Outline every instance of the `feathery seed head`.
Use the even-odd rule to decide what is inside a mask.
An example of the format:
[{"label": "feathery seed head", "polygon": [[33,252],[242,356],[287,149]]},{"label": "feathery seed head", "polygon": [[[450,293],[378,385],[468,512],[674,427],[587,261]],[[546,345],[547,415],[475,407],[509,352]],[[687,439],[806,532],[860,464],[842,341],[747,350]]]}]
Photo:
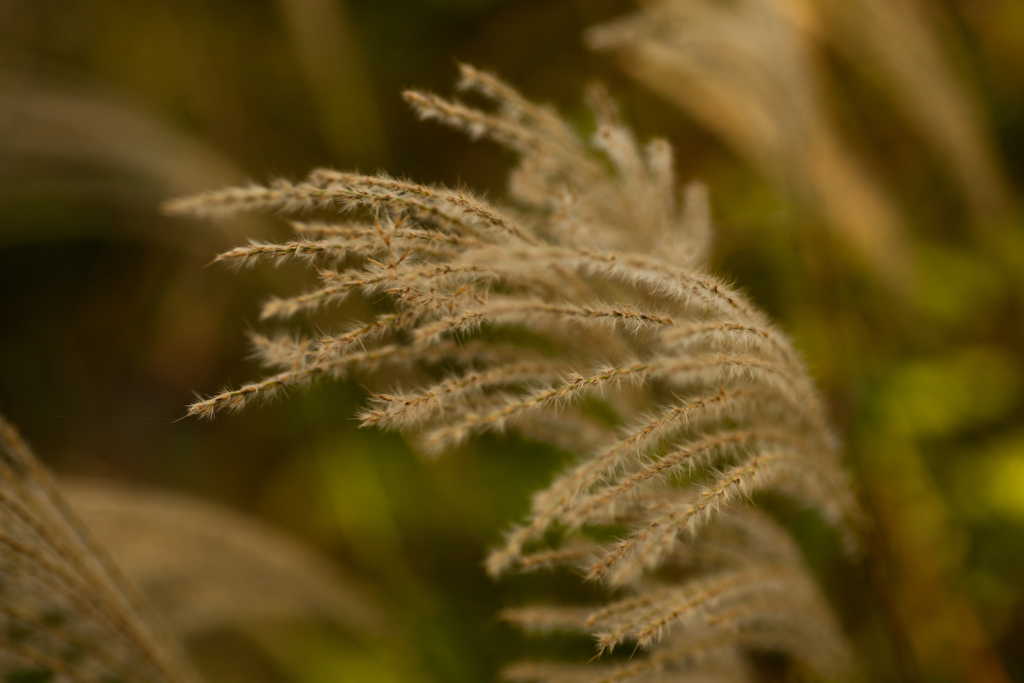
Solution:
[{"label": "feathery seed head", "polygon": [[[534,497],[529,516],[486,561],[489,574],[568,564],[627,596],[599,610],[547,607],[508,611],[505,617],[530,629],[569,628],[591,634],[604,652],[628,640],[652,652],[644,665],[580,673],[581,680],[619,680],[668,667],[693,667],[694,653],[736,653],[766,644],[833,676],[848,664],[844,641],[787,535],[762,516],[743,511],[760,491],[779,491],[807,503],[848,534],[858,515],[820,399],[792,342],[738,290],[704,270],[710,232],[707,192],[698,184],[676,193],[671,150],[660,140],[643,145],[619,119],[612,101],[599,89],[589,94],[598,129],[588,145],[550,109],[532,104],[492,75],[461,64],[460,90],[476,92],[495,106],[488,111],[416,91],[404,95],[419,115],[513,149],[521,159],[510,180],[512,207],[498,207],[466,192],[391,178],[317,169],[303,182],[221,191],[171,203],[168,210],[202,215],[258,208],[293,214],[310,208],[369,209],[376,220],[367,224],[296,223],[299,239],[282,245],[255,244],[225,253],[219,260],[249,262],[299,257],[325,264],[344,253],[344,267],[322,270],[319,288],[268,303],[263,318],[298,315],[354,295],[389,299],[392,308],[365,322],[344,321],[337,334],[255,339],[261,359],[281,371],[261,381],[194,403],[189,413],[205,417],[325,376],[343,377],[355,371],[369,384],[378,370],[398,370],[418,379],[401,391],[383,386],[360,416],[363,424],[413,432],[426,452],[438,454],[481,432],[508,429],[576,451],[577,461]],[[625,524],[628,532],[610,548],[590,539],[588,528]],[[658,571],[682,563],[697,567],[682,584],[665,584]],[[561,548],[536,550],[550,527],[566,530],[571,541]],[[835,656],[815,657],[803,640],[812,623],[825,651]]]}]

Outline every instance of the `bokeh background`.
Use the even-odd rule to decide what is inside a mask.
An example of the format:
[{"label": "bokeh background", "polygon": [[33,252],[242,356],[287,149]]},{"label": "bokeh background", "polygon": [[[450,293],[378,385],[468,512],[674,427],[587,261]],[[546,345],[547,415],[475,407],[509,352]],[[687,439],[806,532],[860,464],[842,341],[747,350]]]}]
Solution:
[{"label": "bokeh background", "polygon": [[[891,592],[926,680],[1024,681],[1024,206],[1024,5],[1015,0],[865,2],[862,16],[834,0],[690,2],[734,12],[679,14],[689,42],[662,29],[592,30],[639,11],[620,0],[2,0],[0,14],[0,408],[59,474],[100,476],[163,487],[213,500],[281,526],[326,553],[388,616],[384,630],[316,623],[258,624],[210,633],[190,644],[211,681],[397,681],[493,680],[501,666],[526,656],[571,652],[589,658],[588,643],[527,640],[495,618],[499,609],[528,600],[584,597],[593,589],[570,579],[523,578],[491,583],[480,568],[484,555],[566,456],[510,437],[481,440],[434,463],[416,457],[399,437],[357,429],[352,416],[365,391],[360,384],[324,384],[281,402],[211,422],[179,420],[192,397],[259,376],[245,340],[264,296],[296,290],[308,275],[280,268],[233,272],[208,262],[248,238],[285,237],[288,227],[266,217],[207,224],[160,215],[160,202],[188,193],[330,166],[473,187],[501,199],[507,153],[414,118],[399,96],[407,86],[451,93],[458,60],[494,71],[534,100],[550,102],[586,133],[591,130],[581,92],[591,80],[605,83],[635,131],[672,141],[681,180],[702,180],[710,188],[717,232],[712,267],[741,285],[795,337],[828,401],[860,489],[878,521]],[[856,566],[848,566],[821,525],[793,514],[811,558],[868,665],[882,679],[895,675],[882,622]],[[741,11],[746,5],[782,8],[775,16]]]}]

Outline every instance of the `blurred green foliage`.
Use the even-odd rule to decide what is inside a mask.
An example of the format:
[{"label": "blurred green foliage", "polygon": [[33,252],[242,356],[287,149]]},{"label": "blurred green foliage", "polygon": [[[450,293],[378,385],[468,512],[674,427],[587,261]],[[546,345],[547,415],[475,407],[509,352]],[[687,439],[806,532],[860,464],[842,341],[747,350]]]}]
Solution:
[{"label": "blurred green foliage", "polygon": [[[922,661],[929,680],[1024,678],[1024,315],[1024,208],[1016,198],[995,215],[973,215],[914,131],[868,78],[825,56],[826,91],[878,180],[898,198],[911,238],[915,284],[897,295],[848,260],[815,217],[682,113],[623,76],[611,58],[589,53],[580,40],[584,28],[632,10],[617,0],[441,0],[379,3],[320,0],[148,0],[9,0],[0,7],[0,316],[0,407],[57,470],[132,479],[200,493],[275,521],[325,550],[361,578],[394,619],[385,634],[337,633],[325,627],[253,628],[263,654],[247,665],[253,646],[193,644],[216,680],[390,681],[491,680],[500,666],[531,652],[571,648],[588,658],[587,643],[528,643],[494,614],[531,596],[588,600],[594,589],[569,578],[521,577],[493,585],[479,568],[485,552],[526,509],[529,493],[546,482],[565,456],[512,438],[483,440],[433,463],[420,459],[397,437],[357,431],[351,417],[364,392],[358,384],[324,386],[285,402],[212,423],[176,422],[193,395],[254,377],[243,337],[265,293],[294,290],[305,274],[286,270],[231,273],[204,264],[245,238],[282,235],[285,227],[254,219],[216,227],[163,218],[157,206],[171,195],[328,165],[471,186],[501,196],[505,157],[449,131],[415,121],[398,96],[407,85],[449,92],[456,59],[492,69],[533,99],[551,102],[586,130],[579,94],[589,80],[606,82],[635,130],[673,142],[681,179],[701,178],[711,188],[718,230],[713,266],[734,278],[794,335],[825,392],[849,449],[849,460],[887,538],[893,579],[919,657],[939,652],[947,639],[958,640],[1003,662],[973,669],[978,660]],[[1018,1],[945,2],[933,7],[946,53],[987,116],[1010,188],[1024,181],[1024,10]],[[877,620],[856,604],[865,589],[832,559],[817,562],[866,658],[884,661]],[[211,634],[211,643],[230,643],[230,634]]]}]

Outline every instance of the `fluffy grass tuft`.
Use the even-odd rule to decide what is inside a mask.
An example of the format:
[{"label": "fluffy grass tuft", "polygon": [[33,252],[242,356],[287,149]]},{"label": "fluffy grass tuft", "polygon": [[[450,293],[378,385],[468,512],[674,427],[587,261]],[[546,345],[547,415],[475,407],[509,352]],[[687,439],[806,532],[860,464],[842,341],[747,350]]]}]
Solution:
[{"label": "fluffy grass tuft", "polygon": [[[696,185],[677,194],[670,149],[661,140],[643,144],[618,119],[607,94],[591,92],[597,131],[588,143],[548,108],[532,104],[490,74],[462,65],[460,87],[494,103],[487,111],[418,91],[405,96],[420,116],[508,146],[521,157],[509,181],[512,206],[498,207],[467,192],[391,178],[317,170],[301,181],[219,191],[172,202],[168,211],[204,216],[266,209],[293,216],[309,211],[363,215],[365,223],[297,223],[298,238],[282,245],[255,244],[225,253],[219,259],[248,264],[300,257],[320,269],[319,287],[268,303],[264,318],[287,317],[330,306],[348,295],[390,301],[390,308],[365,321],[339,321],[337,332],[256,338],[260,356],[279,372],[254,383],[195,402],[189,414],[206,418],[322,377],[356,374],[369,385],[380,371],[404,378],[403,388],[381,387],[360,416],[363,424],[415,434],[425,453],[436,455],[482,432],[509,430],[574,451],[576,462],[535,495],[530,513],[486,562],[490,574],[565,565],[616,591],[604,608],[537,606],[507,612],[504,617],[528,630],[574,630],[594,637],[600,654],[626,643],[651,653],[627,664],[519,665],[505,672],[509,680],[638,680],[678,670],[698,678],[722,674],[745,680],[748,650],[777,650],[822,678],[845,678],[854,668],[843,637],[786,531],[748,505],[761,491],[779,492],[819,511],[855,548],[860,515],[820,398],[788,338],[739,291],[704,268],[711,228],[706,192]],[[620,541],[608,545],[595,540],[594,529],[622,529]],[[546,531],[566,530],[565,545],[545,548]]]}]

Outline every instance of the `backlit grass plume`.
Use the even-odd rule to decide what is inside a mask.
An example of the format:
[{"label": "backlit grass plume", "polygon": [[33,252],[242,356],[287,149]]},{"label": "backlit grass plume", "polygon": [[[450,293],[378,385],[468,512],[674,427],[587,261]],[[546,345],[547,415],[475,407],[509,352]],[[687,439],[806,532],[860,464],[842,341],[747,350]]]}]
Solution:
[{"label": "backlit grass plume", "polygon": [[425,453],[438,454],[481,432],[514,429],[528,439],[552,443],[577,455],[575,462],[534,496],[530,513],[491,554],[486,565],[491,574],[567,565],[614,590],[614,599],[598,609],[547,605],[511,610],[504,616],[529,630],[576,630],[594,636],[601,652],[629,642],[652,652],[627,664],[519,664],[505,673],[515,680],[623,680],[663,674],[666,668],[737,679],[747,675],[749,649],[779,651],[818,676],[841,677],[851,670],[845,642],[788,534],[766,516],[746,509],[751,498],[764,490],[783,494],[820,511],[855,548],[858,513],[820,398],[790,340],[737,290],[704,270],[710,231],[708,201],[700,185],[677,194],[671,149],[661,140],[642,144],[619,121],[611,101],[598,89],[589,94],[597,125],[588,145],[549,108],[535,106],[494,77],[463,65],[460,87],[494,104],[485,110],[417,91],[405,96],[423,119],[434,119],[510,148],[521,157],[509,180],[513,207],[499,207],[464,190],[424,185],[391,177],[317,170],[301,181],[223,190],[171,202],[169,212],[221,216],[248,210],[272,210],[295,218],[296,239],[283,244],[256,243],[224,253],[217,259],[237,264],[300,259],[318,271],[319,287],[265,304],[263,318],[287,318],[358,296],[390,306],[368,319],[339,321],[336,332],[254,336],[259,355],[276,372],[263,380],[198,401],[189,410],[201,418],[240,407],[324,376],[390,381],[361,413],[362,423],[415,434]]},{"label": "backlit grass plume", "polygon": [[587,39],[592,48],[613,52],[629,74],[687,112],[733,147],[750,162],[795,194],[831,227],[851,253],[860,256],[862,263],[892,284],[906,284],[908,248],[901,219],[882,185],[860,163],[858,151],[842,137],[822,100],[810,38],[798,20],[800,12],[790,0],[740,0],[726,3],[702,0],[694,2],[668,0],[644,3],[640,12],[588,30]]},{"label": "backlit grass plume", "polygon": [[635,13],[589,29],[585,38],[592,48],[612,53],[627,74],[680,108],[739,152],[748,162],[776,180],[826,223],[865,266],[892,284],[907,285],[911,248],[907,233],[907,217],[886,185],[869,167],[835,110],[857,109],[827,88],[822,76],[837,73],[836,61],[827,59],[822,46],[829,46],[882,90],[954,175],[977,216],[997,216],[1006,203],[1005,179],[974,102],[953,69],[931,13],[941,14],[941,7],[904,0],[734,0],[646,0]]}]

